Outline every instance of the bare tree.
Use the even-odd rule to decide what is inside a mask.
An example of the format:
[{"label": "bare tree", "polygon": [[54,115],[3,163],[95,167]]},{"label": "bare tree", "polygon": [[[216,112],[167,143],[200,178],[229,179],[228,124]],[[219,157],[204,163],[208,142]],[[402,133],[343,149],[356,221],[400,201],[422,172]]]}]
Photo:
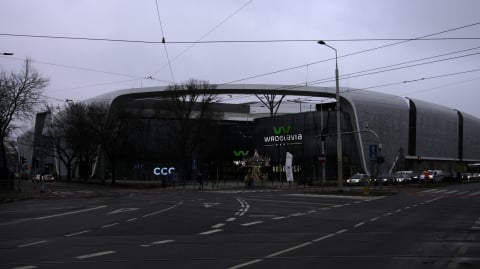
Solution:
[{"label": "bare tree", "polygon": [[172,130],[172,137],[176,143],[180,160],[183,164],[183,174],[185,179],[189,179],[191,175],[192,164],[200,145],[203,141],[208,140],[208,133],[211,128],[209,128],[211,121],[215,116],[211,108],[213,103],[219,100],[217,95],[213,91],[217,86],[208,83],[207,81],[202,81],[191,79],[184,83],[184,84],[169,86],[167,90],[170,98],[170,110],[173,114],[174,122]]},{"label": "bare tree", "polygon": [[0,72],[0,158],[2,159],[0,165],[3,171],[8,171],[6,153],[5,142],[14,127],[13,122],[17,120],[19,121],[27,119],[32,116],[41,103],[44,101],[42,94],[43,90],[48,84],[48,79],[42,76],[32,68],[29,60],[27,59],[24,64],[22,71],[17,73],[13,72],[9,74],[5,72]]},{"label": "bare tree", "polygon": [[256,97],[268,108],[270,112],[270,116],[272,117],[276,115],[280,106],[282,102],[285,97],[285,95],[282,95],[278,101],[276,100],[277,94],[264,94],[263,97],[265,99],[262,99],[262,97],[256,94]]},{"label": "bare tree", "polygon": [[47,150],[44,154],[50,154],[50,156],[59,159],[63,164],[67,170],[67,180],[71,180],[74,176],[79,155],[79,149],[86,145],[78,145],[78,141],[76,141],[78,130],[75,124],[73,114],[75,103],[69,103],[65,108],[57,112],[50,108],[51,116],[51,121],[47,124],[47,128],[44,134],[49,138],[53,151]]}]

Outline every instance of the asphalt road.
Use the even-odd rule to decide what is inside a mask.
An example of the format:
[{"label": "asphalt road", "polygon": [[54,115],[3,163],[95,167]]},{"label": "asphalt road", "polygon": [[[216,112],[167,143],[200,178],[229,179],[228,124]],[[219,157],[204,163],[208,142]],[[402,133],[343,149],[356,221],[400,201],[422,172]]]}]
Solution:
[{"label": "asphalt road", "polygon": [[[173,190],[125,191],[108,195],[75,195],[66,195],[62,198],[50,199],[36,199],[0,204],[0,268],[239,268],[480,268],[480,183],[409,189],[394,195],[383,197],[343,196],[326,196],[304,193],[300,190],[283,191],[273,190],[252,190],[196,191]],[[76,190],[78,194],[86,194],[90,190]]]}]

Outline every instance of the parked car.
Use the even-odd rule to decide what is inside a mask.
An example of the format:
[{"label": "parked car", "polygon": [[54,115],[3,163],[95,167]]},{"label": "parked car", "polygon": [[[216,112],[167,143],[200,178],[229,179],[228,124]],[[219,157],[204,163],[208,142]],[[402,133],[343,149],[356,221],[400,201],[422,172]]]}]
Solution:
[{"label": "parked car", "polygon": [[394,173],[393,177],[396,184],[406,184],[411,182],[412,181],[412,177],[414,177],[414,175],[413,171],[398,171]]},{"label": "parked car", "polygon": [[375,185],[389,185],[394,183],[394,177],[392,175],[388,174],[384,174],[377,177],[373,180]]},{"label": "parked car", "polygon": [[346,180],[346,184],[348,185],[352,185],[361,186],[368,185],[370,182],[370,176],[367,174],[363,174],[357,173]]},{"label": "parked car", "polygon": [[441,182],[445,180],[445,173],[441,170],[431,170],[431,174],[430,172],[431,177],[431,181],[434,182]]}]

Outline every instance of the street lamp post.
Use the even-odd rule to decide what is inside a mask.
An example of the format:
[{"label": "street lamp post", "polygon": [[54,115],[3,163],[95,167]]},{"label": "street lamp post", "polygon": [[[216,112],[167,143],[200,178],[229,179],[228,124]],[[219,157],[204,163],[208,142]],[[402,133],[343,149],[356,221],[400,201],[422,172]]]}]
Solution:
[{"label": "street lamp post", "polygon": [[335,56],[336,66],[335,70],[336,88],[336,107],[337,113],[336,112],[337,135],[337,166],[338,186],[339,190],[343,192],[343,167],[342,152],[341,129],[341,108],[340,104],[339,83],[338,60],[337,54],[337,50],[333,47],[325,43],[325,42],[321,40],[316,43],[327,46],[335,51]]}]

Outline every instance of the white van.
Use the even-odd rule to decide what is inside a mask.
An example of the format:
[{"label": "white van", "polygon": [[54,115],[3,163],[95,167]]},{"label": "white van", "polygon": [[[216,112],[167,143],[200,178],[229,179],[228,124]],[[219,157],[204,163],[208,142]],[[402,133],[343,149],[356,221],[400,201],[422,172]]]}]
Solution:
[{"label": "white van", "polygon": [[400,184],[409,183],[411,180],[412,175],[413,177],[413,171],[396,171],[393,176],[395,183]]}]

